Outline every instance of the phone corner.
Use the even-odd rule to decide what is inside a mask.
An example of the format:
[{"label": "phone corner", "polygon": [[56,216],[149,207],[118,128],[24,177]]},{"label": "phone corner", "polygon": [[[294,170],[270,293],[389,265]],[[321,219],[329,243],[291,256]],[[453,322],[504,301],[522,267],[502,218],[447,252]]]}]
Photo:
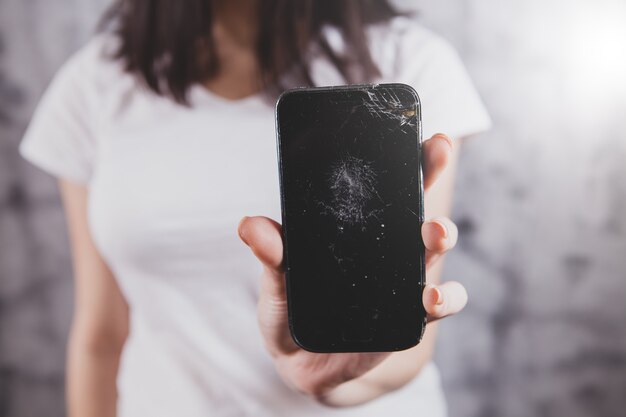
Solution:
[{"label": "phone corner", "polygon": [[291,96],[300,91],[306,89],[302,87],[297,87],[299,88],[293,88],[287,89],[281,92],[276,100],[276,102],[274,108],[276,114],[278,114],[281,105]]},{"label": "phone corner", "polygon": [[396,346],[391,350],[394,352],[404,351],[413,348],[417,346],[422,342],[425,332],[425,325],[426,324],[422,325],[421,330],[416,334],[414,338],[411,339],[406,341],[405,343]]},{"label": "phone corner", "polygon": [[414,87],[410,85],[405,83],[398,82],[396,83],[388,84],[397,88],[404,90],[411,94],[415,100],[417,104],[417,106],[421,106],[421,101],[420,97],[418,93]]},{"label": "phone corner", "polygon": [[290,335],[295,344],[300,348],[306,351],[314,353],[327,353],[326,351],[322,350],[319,349],[309,345],[307,343],[302,340],[302,338],[298,337],[297,333],[293,327],[290,322],[289,329]]}]

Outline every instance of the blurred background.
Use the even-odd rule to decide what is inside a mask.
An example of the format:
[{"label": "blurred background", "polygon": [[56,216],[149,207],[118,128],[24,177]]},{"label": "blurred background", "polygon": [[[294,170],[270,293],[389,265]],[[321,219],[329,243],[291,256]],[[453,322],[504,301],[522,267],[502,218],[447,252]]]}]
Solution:
[{"label": "blurred background", "polygon": [[[444,277],[463,281],[468,288],[471,300],[466,312],[442,324],[437,360],[442,372],[451,417],[621,417],[626,416],[626,0],[402,0],[398,6],[419,10],[418,21],[446,37],[460,52],[495,122],[493,130],[467,142],[462,154],[453,219],[459,224],[461,236],[458,248],[448,257]],[[64,219],[54,181],[19,159],[16,148],[35,105],[58,66],[89,37],[107,0],[0,0],[0,417],[64,416],[64,351],[72,310],[72,279]]]}]

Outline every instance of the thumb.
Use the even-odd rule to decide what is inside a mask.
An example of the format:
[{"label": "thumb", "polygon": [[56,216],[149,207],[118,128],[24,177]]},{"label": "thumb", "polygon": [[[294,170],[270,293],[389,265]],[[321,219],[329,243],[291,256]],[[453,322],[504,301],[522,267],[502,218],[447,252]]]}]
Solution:
[{"label": "thumb", "polygon": [[258,319],[261,331],[270,354],[274,355],[292,352],[298,348],[292,340],[288,327],[288,318],[285,281],[282,265],[283,257],[283,247],[280,224],[266,217],[258,216],[256,217],[244,217],[240,222],[238,228],[239,235],[243,242],[247,244],[263,266],[263,272],[261,278],[258,308]]},{"label": "thumb", "polygon": [[282,267],[283,247],[281,235],[281,226],[273,220],[262,216],[249,217],[245,216],[240,221],[238,227],[238,232],[239,236],[244,243],[249,246],[254,254],[264,266],[274,272],[282,272]]}]

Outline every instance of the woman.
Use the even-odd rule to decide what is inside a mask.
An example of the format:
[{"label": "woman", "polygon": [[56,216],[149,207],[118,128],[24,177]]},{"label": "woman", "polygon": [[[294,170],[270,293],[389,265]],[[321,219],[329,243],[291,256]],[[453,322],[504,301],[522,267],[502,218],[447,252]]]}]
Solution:
[{"label": "woman", "polygon": [[385,1],[191,0],[176,3],[154,0],[119,0],[107,14],[105,29],[65,64],[42,99],[20,149],[26,158],[58,177],[70,231],[75,271],[75,310],[68,350],[67,396],[70,416],[309,416],[446,415],[436,368],[431,363],[436,328],[430,323],[423,341],[413,349],[391,354],[315,354],[301,350],[292,342],[287,328],[280,239],[279,207],[272,99],[287,86],[391,81],[412,84],[422,97],[424,130],[429,138],[424,144],[427,221],[422,230],[427,249],[429,284],[422,297],[431,321],[459,312],[467,298],[460,283],[437,284],[441,264],[435,261],[456,243],[456,226],[445,217],[450,205],[453,174],[459,139],[488,127],[489,119],[456,54],[444,41],[394,11]]}]

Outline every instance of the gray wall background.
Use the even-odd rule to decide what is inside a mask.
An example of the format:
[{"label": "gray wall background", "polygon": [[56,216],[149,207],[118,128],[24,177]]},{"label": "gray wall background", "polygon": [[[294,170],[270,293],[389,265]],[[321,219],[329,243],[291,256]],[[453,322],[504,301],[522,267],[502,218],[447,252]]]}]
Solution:
[{"label": "gray wall background", "polygon": [[[461,161],[454,216],[461,229],[461,243],[447,261],[445,277],[464,281],[472,299],[465,313],[443,323],[437,361],[441,367],[452,416],[459,417],[587,417],[626,417],[626,75],[625,1],[617,0],[470,0],[404,1],[400,3],[421,9],[420,20],[449,39],[459,49],[496,123],[492,131],[466,143]],[[72,308],[72,284],[64,221],[54,181],[19,160],[16,148],[35,104],[55,70],[89,35],[105,0],[1,0],[0,5],[0,417],[63,416],[64,349]]]}]

